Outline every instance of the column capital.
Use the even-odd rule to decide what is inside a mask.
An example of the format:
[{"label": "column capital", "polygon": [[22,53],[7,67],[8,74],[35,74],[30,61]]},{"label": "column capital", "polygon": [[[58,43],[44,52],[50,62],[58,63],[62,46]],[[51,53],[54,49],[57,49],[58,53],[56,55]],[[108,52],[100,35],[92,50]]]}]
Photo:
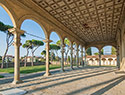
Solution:
[{"label": "column capital", "polygon": [[14,46],[18,46],[19,47],[23,44],[21,43],[13,42],[12,45]]},{"label": "column capital", "polygon": [[52,40],[46,39],[44,40],[43,41],[43,42],[48,43],[54,42]]},{"label": "column capital", "polygon": [[20,42],[20,35],[21,35],[25,33],[26,32],[17,28],[12,28],[7,30],[9,31],[9,32],[13,34],[14,34],[14,40],[13,45],[18,47],[22,45]]},{"label": "column capital", "polygon": [[68,49],[72,50],[75,48],[71,47]]},{"label": "column capital", "polygon": [[7,30],[13,34],[15,34],[19,33],[20,35],[25,33],[25,31],[23,30],[21,30],[17,28],[11,28]]},{"label": "column capital", "polygon": [[83,50],[81,50],[81,53],[83,53]]},{"label": "column capital", "polygon": [[61,44],[61,48],[62,46],[64,49],[65,45],[66,44]]},{"label": "column capital", "polygon": [[81,50],[77,49],[75,50],[79,52]]},{"label": "column capital", "polygon": [[61,53],[64,53],[65,51],[65,49],[63,49],[62,48]]}]

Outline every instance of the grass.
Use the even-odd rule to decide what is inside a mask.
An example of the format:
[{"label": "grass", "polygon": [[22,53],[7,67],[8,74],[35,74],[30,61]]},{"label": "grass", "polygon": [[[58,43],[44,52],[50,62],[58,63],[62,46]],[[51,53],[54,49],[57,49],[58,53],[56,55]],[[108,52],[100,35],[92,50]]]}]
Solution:
[{"label": "grass", "polygon": [[4,76],[0,75],[0,78],[4,78]]},{"label": "grass", "polygon": [[[20,73],[24,74],[37,72],[41,71],[45,71],[46,68],[45,65],[40,65],[38,66],[30,66],[24,67],[20,67]],[[0,69],[0,72],[10,73],[14,73],[14,68],[7,68],[3,69]],[[59,65],[50,65],[50,70],[53,69],[61,68],[61,66]],[[104,67],[116,67],[114,66],[101,66]],[[64,67],[69,67],[70,65],[69,64]],[[96,66],[89,66],[92,67],[98,67]],[[1,75],[0,78],[2,77]]]},{"label": "grass", "polygon": [[[32,73],[41,71],[45,71],[46,68],[45,65],[41,65],[37,66],[30,66],[24,67],[20,67],[20,73],[27,74],[28,73]],[[14,73],[14,68],[7,68],[3,69],[0,69],[0,72],[10,73]],[[53,69],[61,68],[61,66],[59,65],[50,65],[50,70]]]}]

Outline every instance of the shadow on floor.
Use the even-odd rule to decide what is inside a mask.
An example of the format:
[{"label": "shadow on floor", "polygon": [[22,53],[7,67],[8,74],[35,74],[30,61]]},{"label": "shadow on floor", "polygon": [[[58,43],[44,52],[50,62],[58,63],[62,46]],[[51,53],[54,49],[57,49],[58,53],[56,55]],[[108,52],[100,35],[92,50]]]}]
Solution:
[{"label": "shadow on floor", "polygon": [[[36,78],[36,77],[43,76],[45,72],[37,72],[38,73],[28,74],[29,75],[23,76],[21,77],[21,80],[25,80],[26,79]],[[11,83],[13,81],[13,78],[11,77],[10,78],[4,79],[3,80],[0,80],[0,84],[6,84],[6,83]],[[51,74],[60,73],[60,70],[58,69],[58,70],[53,70],[53,71],[51,71]],[[87,69],[90,68],[91,69],[99,68],[99,67],[84,67],[84,68],[80,68],[80,69]],[[69,72],[73,70],[68,69],[65,70],[66,72]],[[76,71],[79,70],[78,68],[74,68],[74,70],[76,70]],[[107,70],[111,68],[104,69],[104,70]],[[59,76],[61,76],[61,74]],[[101,68],[101,67],[100,68]]]},{"label": "shadow on floor", "polygon": [[[83,71],[85,70],[81,71],[81,69],[79,72],[76,70],[77,71],[72,74],[72,72],[70,73],[71,75],[67,74],[67,76],[65,73],[57,75],[58,76],[54,75],[54,77],[53,75],[54,79],[51,79],[51,77],[48,78],[51,80],[47,80],[40,82],[34,83],[30,83],[22,86],[18,85],[20,86],[16,86],[19,88],[28,87],[35,85],[34,86],[45,83],[56,81],[58,80],[62,80],[68,78],[74,78],[76,79],[69,80],[64,82],[58,83],[54,85],[52,85],[42,88],[44,89],[48,87],[56,86],[57,85],[61,85],[62,84],[71,82],[76,81],[81,79],[90,77],[104,74],[108,73],[113,72],[116,70],[112,68],[111,70],[111,68],[109,69],[110,68],[106,69],[108,68],[104,69],[104,67],[102,71],[102,69],[95,69],[95,71],[91,70],[92,69],[85,71],[87,70]],[[0,91],[11,89],[15,87],[10,87],[12,88],[3,89]],[[83,75],[89,75],[88,76],[81,77],[83,76]],[[74,77],[79,77],[77,76],[81,76],[80,78],[76,78]],[[33,81],[36,81],[32,79],[32,80],[29,80],[29,82],[33,80]],[[63,76],[64,77],[59,77],[59,76]],[[55,78],[57,77],[58,77],[60,78]],[[91,75],[88,74],[93,74]]]},{"label": "shadow on floor", "polygon": [[[97,76],[108,73],[113,72],[115,71],[113,70],[109,70],[111,71],[107,71],[99,73],[86,76],[82,76],[78,78],[71,79],[66,81],[64,81],[57,83],[46,86],[37,88],[33,90],[30,90],[28,91],[29,93],[30,94],[40,90],[46,89],[50,87],[58,86],[63,84],[70,83],[76,81],[78,81],[82,79],[92,77]],[[70,95],[71,95],[71,94],[70,93]]]},{"label": "shadow on floor", "polygon": [[[125,79],[125,76],[120,76],[115,78],[114,78],[110,80],[103,82],[93,85],[86,87],[80,89],[66,94],[67,95],[77,95],[77,94],[86,90],[91,89],[95,87],[96,87],[107,84],[108,83],[112,82],[114,83],[112,83],[105,87],[91,94],[92,95],[101,95],[107,91],[115,86],[121,82]],[[115,82],[113,82],[113,81],[114,81]]]}]

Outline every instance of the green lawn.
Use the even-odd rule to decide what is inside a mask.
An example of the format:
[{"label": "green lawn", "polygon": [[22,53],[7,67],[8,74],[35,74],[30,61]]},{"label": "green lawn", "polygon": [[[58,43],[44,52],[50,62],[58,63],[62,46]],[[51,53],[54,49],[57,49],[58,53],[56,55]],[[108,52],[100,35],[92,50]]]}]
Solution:
[{"label": "green lawn", "polygon": [[0,78],[4,78],[5,77],[0,75]]},{"label": "green lawn", "polygon": [[[42,71],[45,71],[45,67],[46,69],[45,65],[41,65],[37,66],[33,66],[21,67],[20,69],[20,73],[26,73],[24,74],[29,73],[30,73]],[[0,69],[0,72],[13,73],[14,72],[14,68],[7,68],[3,69]],[[61,68],[61,66],[59,65],[50,65],[50,70],[53,69]]]}]

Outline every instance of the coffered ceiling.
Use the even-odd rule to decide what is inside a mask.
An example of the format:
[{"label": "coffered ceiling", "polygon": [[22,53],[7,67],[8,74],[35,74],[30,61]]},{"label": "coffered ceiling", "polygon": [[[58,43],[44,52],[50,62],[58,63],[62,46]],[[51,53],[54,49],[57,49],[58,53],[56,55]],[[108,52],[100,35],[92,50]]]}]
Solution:
[{"label": "coffered ceiling", "polygon": [[115,40],[119,22],[121,17],[124,10],[125,0],[32,0],[32,1],[43,9],[69,29],[74,33],[77,35],[86,42],[89,43],[93,42],[106,41],[111,41]]}]

